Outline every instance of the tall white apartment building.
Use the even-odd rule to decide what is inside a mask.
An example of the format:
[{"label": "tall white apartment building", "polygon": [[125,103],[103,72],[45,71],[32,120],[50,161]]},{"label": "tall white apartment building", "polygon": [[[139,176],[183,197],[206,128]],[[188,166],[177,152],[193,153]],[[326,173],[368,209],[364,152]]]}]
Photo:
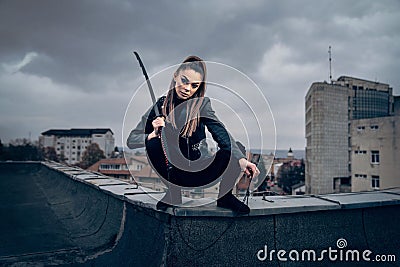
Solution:
[{"label": "tall white apartment building", "polygon": [[306,194],[322,194],[340,192],[347,192],[351,190],[354,164],[352,160],[353,151],[352,126],[354,120],[388,117],[394,115],[394,99],[391,88],[386,84],[345,76],[341,76],[338,80],[331,83],[323,82],[317,82],[312,84],[305,97],[306,129]]},{"label": "tall white apartment building", "polygon": [[53,129],[43,132],[39,138],[39,142],[42,147],[53,147],[59,157],[64,157],[66,164],[75,164],[81,161],[83,153],[91,143],[97,143],[102,151],[103,150],[106,157],[109,158],[114,150],[115,142],[112,130],[107,128],[100,128],[96,129],[71,129],[67,130],[63,129]]}]

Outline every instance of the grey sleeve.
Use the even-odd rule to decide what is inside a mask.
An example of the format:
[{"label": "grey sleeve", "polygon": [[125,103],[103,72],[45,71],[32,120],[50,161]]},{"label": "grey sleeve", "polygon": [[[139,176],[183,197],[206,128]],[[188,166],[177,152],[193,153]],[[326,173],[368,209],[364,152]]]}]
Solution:
[{"label": "grey sleeve", "polygon": [[145,145],[145,139],[147,138],[148,134],[146,134],[146,126],[148,119],[148,118],[153,107],[151,107],[142,117],[138,124],[137,125],[130,133],[128,138],[127,139],[127,145],[130,149],[134,149],[144,147]]},{"label": "grey sleeve", "polygon": [[231,151],[233,157],[237,159],[246,158],[246,157],[242,152],[237,145],[235,140],[227,130],[223,123],[219,120],[215,114],[215,112],[212,108],[210,99],[207,97],[204,98],[202,113],[203,113],[202,118],[206,125],[208,130],[211,134],[213,138],[218,144],[221,150],[222,149]]}]

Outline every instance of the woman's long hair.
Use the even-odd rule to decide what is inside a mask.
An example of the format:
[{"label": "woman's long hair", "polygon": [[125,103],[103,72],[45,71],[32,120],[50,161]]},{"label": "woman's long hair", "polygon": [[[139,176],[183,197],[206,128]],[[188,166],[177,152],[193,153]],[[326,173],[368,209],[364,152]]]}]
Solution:
[{"label": "woman's long hair", "polygon": [[[200,108],[202,104],[205,93],[206,87],[206,66],[204,61],[200,58],[196,56],[188,56],[178,68],[174,74],[178,74],[181,70],[191,69],[201,74],[202,76],[202,80],[195,94],[191,97],[188,105],[186,111],[186,122],[184,128],[180,131],[181,136],[188,137],[192,136],[192,134],[196,129],[199,123],[200,119]],[[176,128],[175,117],[173,113],[172,114],[175,104],[174,102],[177,97],[175,90],[175,82],[174,77],[170,84],[169,90],[165,99],[164,102],[162,111],[164,116],[166,117],[170,114],[169,118],[169,122]]]}]

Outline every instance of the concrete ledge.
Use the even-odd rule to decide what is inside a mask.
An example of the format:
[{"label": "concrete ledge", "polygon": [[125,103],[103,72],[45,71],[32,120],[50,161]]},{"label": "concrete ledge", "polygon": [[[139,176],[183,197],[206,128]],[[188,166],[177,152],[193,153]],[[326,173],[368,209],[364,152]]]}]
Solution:
[{"label": "concrete ledge", "polygon": [[[364,208],[380,206],[391,205],[400,205],[400,195],[395,193],[397,191],[382,191],[364,192],[354,193],[332,194],[318,196],[322,199],[335,202],[339,204],[343,208]],[[392,192],[392,194],[389,193]]]},{"label": "concrete ledge", "polygon": [[[252,211],[249,215],[238,217],[228,210],[217,208],[214,199],[204,199],[196,200],[184,198],[184,206],[162,212],[155,210],[155,205],[163,194],[98,174],[53,163],[39,163],[0,163],[1,198],[0,213],[1,218],[8,218],[11,214],[17,222],[13,224],[6,220],[0,221],[0,264],[20,265],[79,264],[94,266],[228,266],[354,266],[375,266],[376,262],[356,262],[334,261],[325,258],[320,261],[280,261],[275,257],[261,261],[257,258],[257,253],[266,247],[270,250],[314,250],[319,252],[330,247],[336,250],[338,240],[345,239],[347,246],[343,249],[371,250],[374,254],[395,255],[397,262],[380,262],[378,266],[400,266],[400,233],[398,225],[400,218],[400,189],[394,189],[372,192],[308,196],[283,196],[253,197],[248,201]],[[40,221],[36,229],[29,226]],[[30,224],[23,222],[30,218]]]},{"label": "concrete ledge", "polygon": [[[249,202],[251,209],[249,216],[258,216],[287,213],[292,213],[313,211],[370,207],[400,204],[400,188],[390,190],[367,192],[301,196],[267,196],[264,201],[262,197],[250,197]],[[67,167],[53,163],[45,163],[45,165],[56,170],[64,173],[75,180],[85,183],[125,201],[143,207],[155,209],[156,202],[163,197],[163,193],[158,192],[144,187],[136,187],[128,183],[112,178],[79,169]],[[182,207],[167,210],[166,213],[176,216],[211,216],[234,217],[235,215],[230,211],[216,207],[216,199],[207,198],[199,199],[183,198],[183,202]]]}]

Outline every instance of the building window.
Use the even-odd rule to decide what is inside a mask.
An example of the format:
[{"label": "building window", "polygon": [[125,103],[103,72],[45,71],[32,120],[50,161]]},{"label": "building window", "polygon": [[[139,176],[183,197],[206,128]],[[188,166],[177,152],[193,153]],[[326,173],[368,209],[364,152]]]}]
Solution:
[{"label": "building window", "polygon": [[357,154],[365,154],[368,152],[365,150],[355,150],[354,153]]},{"label": "building window", "polygon": [[117,164],[101,164],[100,166],[100,170],[119,170],[121,169],[121,165]]},{"label": "building window", "polygon": [[371,151],[371,163],[374,164],[378,164],[380,163],[379,152],[380,151]]},{"label": "building window", "polygon": [[355,178],[367,178],[367,175],[363,174],[355,174]]},{"label": "building window", "polygon": [[357,131],[361,131],[365,130],[365,126],[358,126],[357,129]]},{"label": "building window", "polygon": [[379,176],[372,175],[374,176],[372,176],[371,185],[373,189],[379,189],[380,187],[380,180]]},{"label": "building window", "polygon": [[109,169],[109,165],[103,164],[101,164],[99,169],[101,170],[105,170]]},{"label": "building window", "polygon": [[375,90],[361,90],[361,87],[354,91],[353,106],[354,108],[353,119],[360,119],[367,118],[380,117],[389,115],[388,109],[389,97],[389,93]]},{"label": "building window", "polygon": [[371,124],[370,129],[375,130],[379,129],[379,126],[377,125],[372,125]]}]

